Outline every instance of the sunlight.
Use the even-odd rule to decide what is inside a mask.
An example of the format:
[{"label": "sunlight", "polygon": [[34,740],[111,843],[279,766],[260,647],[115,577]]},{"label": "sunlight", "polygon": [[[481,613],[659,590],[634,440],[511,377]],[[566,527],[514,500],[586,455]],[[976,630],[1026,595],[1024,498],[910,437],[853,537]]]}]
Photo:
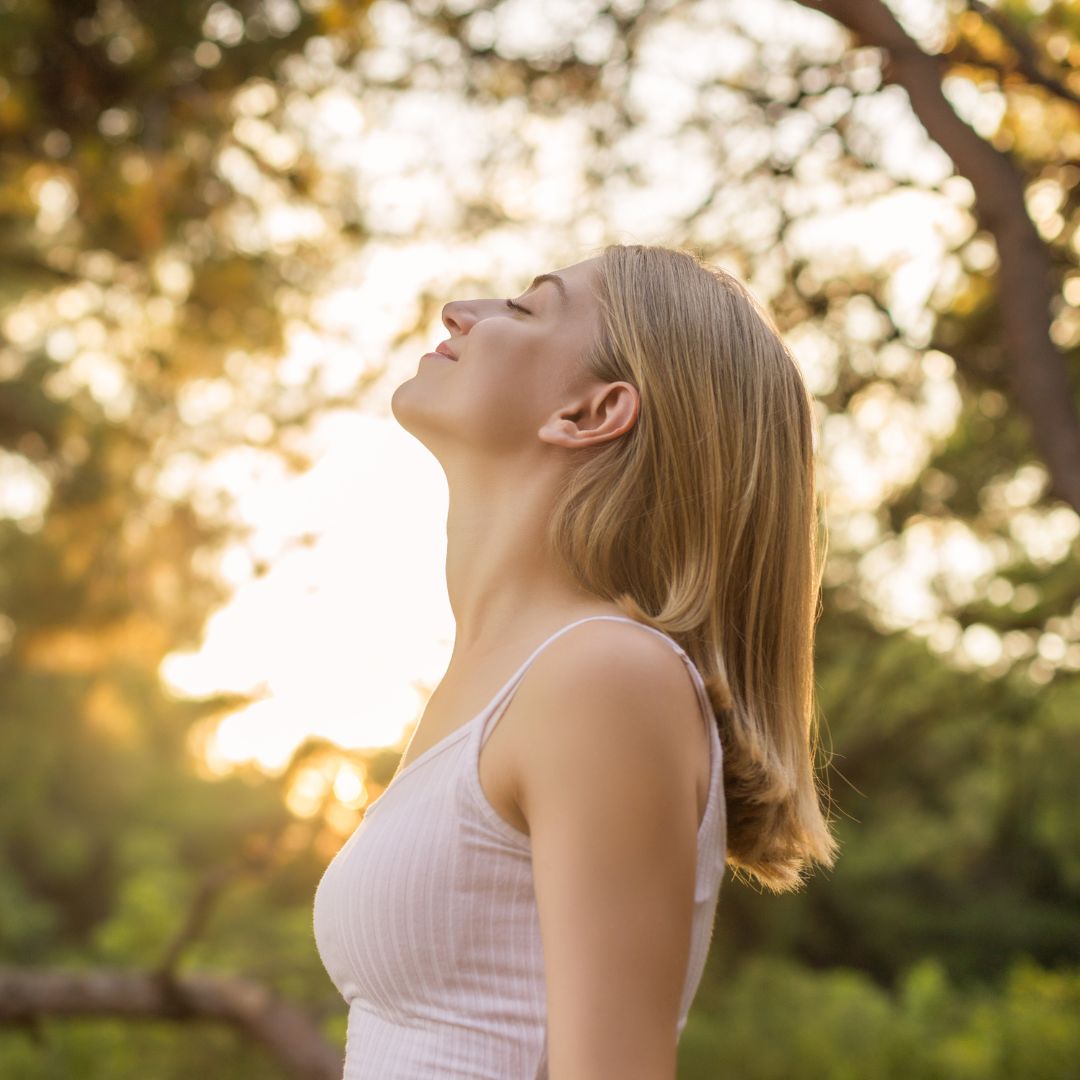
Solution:
[{"label": "sunlight", "polygon": [[[307,736],[320,736],[345,749],[399,745],[449,660],[455,628],[444,585],[446,481],[430,454],[398,426],[389,411],[389,396],[444,333],[436,316],[418,340],[400,341],[400,328],[416,323],[423,294],[467,278],[507,281],[508,288],[560,263],[565,251],[618,236],[628,242],[660,242],[683,202],[700,198],[688,173],[710,171],[708,145],[668,131],[671,110],[687,106],[684,68],[672,60],[671,27],[646,42],[652,60],[641,73],[652,109],[620,147],[648,180],[637,186],[610,179],[601,210],[588,204],[586,115],[567,112],[556,121],[526,114],[511,102],[485,112],[473,104],[441,103],[423,90],[360,102],[333,90],[304,103],[303,122],[322,160],[361,190],[384,231],[339,265],[312,302],[312,323],[289,322],[279,377],[297,388],[310,378],[331,389],[349,388],[360,370],[380,374],[359,408],[323,417],[309,433],[315,467],[297,479],[261,460],[258,447],[239,447],[202,468],[181,455],[162,476],[161,490],[208,507],[221,492],[237,522],[250,526],[251,536],[224,549],[214,570],[235,594],[206,624],[204,641],[195,653],[170,655],[160,675],[174,693],[197,697],[229,688],[257,699],[223,720],[203,744],[207,767],[220,771],[249,762],[278,773]],[[823,479],[831,491],[831,528],[851,545],[869,544],[880,535],[875,510],[890,491],[917,476],[936,440],[949,433],[960,410],[952,363],[942,354],[924,354],[927,302],[950,250],[972,231],[961,186],[898,94],[884,94],[859,106],[864,122],[891,133],[881,151],[922,182],[942,181],[939,191],[896,190],[845,208],[827,196],[836,185],[827,168],[809,169],[800,189],[808,202],[784,238],[794,254],[812,257],[817,273],[850,273],[853,265],[889,275],[890,312],[908,338],[872,355],[882,313],[853,301],[843,333],[866,343],[867,362],[885,378],[922,363],[920,396],[909,400],[879,384],[856,397],[849,413],[827,417],[823,441]],[[915,529],[903,550],[882,549],[865,569],[884,620],[900,627],[941,616],[930,581],[937,572],[985,572],[988,558],[974,540],[954,570],[943,536],[922,547]],[[792,330],[792,343],[815,393],[833,389],[839,355],[837,341],[811,326]],[[454,201],[486,189],[512,220],[483,239],[453,235]],[[767,236],[773,226],[751,187],[733,186],[712,227],[733,238],[749,227]],[[363,777],[345,772],[305,779],[289,798],[299,815],[330,790],[341,805],[363,801]],[[212,421],[231,406],[229,383],[206,378],[187,387],[178,408],[191,425]],[[259,203],[272,197],[248,150],[234,145],[218,159],[221,171]],[[262,145],[270,93],[261,83],[237,101],[238,142]],[[509,159],[493,172],[482,165],[486,145],[509,127],[533,154],[527,168]],[[799,48],[813,32],[823,55],[836,47],[834,26],[811,13],[800,13]],[[277,223],[282,236],[304,232],[304,220]],[[730,153],[751,152],[754,129],[749,129]],[[664,145],[682,165],[661,169]],[[232,358],[228,376],[237,381],[242,359]],[[163,261],[158,274],[183,280]]]},{"label": "sunlight", "polygon": [[[248,558],[235,546],[227,551],[224,566],[237,588],[230,602],[208,620],[202,646],[196,653],[172,653],[161,666],[161,677],[173,693],[199,698],[222,689],[259,696],[258,700],[225,718],[206,742],[207,763],[217,771],[251,760],[269,772],[279,772],[308,735],[325,738],[344,748],[368,749],[397,744],[417,719],[427,697],[424,687],[436,684],[446,666],[452,643],[452,621],[444,582],[446,490],[442,473],[427,451],[393,421],[357,413],[323,418],[315,435],[317,465],[303,476],[245,485],[237,494],[237,510],[254,530]],[[265,576],[253,577],[250,554],[272,564]],[[310,545],[296,542],[298,537],[314,537]]]}]

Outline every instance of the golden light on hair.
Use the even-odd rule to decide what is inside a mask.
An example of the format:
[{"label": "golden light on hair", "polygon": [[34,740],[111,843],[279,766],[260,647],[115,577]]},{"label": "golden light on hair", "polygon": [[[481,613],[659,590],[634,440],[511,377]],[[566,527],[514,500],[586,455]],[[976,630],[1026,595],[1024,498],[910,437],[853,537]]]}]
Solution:
[{"label": "golden light on hair", "polygon": [[603,382],[627,381],[638,389],[642,403],[635,425],[622,437],[585,452],[561,492],[549,520],[548,545],[585,590],[618,602],[629,615],[672,635],[702,672],[716,716],[724,757],[728,864],[777,892],[799,888],[811,860],[832,867],[838,847],[823,813],[816,769],[817,731],[813,665],[814,637],[827,537],[816,486],[813,399],[796,361],[768,313],[737,278],[688,252],[657,246],[615,244],[603,249],[596,290],[602,330],[582,361],[591,376]]}]

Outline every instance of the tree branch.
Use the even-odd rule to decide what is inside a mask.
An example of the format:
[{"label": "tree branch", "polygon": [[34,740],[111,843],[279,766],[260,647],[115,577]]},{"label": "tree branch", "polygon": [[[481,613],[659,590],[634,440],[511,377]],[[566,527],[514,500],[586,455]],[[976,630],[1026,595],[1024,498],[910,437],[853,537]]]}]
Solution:
[{"label": "tree branch", "polygon": [[967,0],[968,7],[993,26],[1016,52],[1018,57],[1018,69],[1030,83],[1041,86],[1059,97],[1076,105],[1080,105],[1080,96],[1059,80],[1042,72],[1039,65],[1040,56],[1030,37],[1004,14],[990,7],[981,0]]},{"label": "tree branch", "polygon": [[159,973],[94,969],[27,969],[0,967],[0,1024],[34,1024],[45,1018],[117,1017],[183,1021],[194,1020],[225,1022],[262,1046],[297,1077],[306,1080],[340,1080],[343,1064],[340,1052],[326,1041],[313,1019],[299,1007],[275,995],[267,986],[246,977],[198,974],[165,978]]},{"label": "tree branch", "polygon": [[1053,266],[1046,248],[1027,212],[1022,175],[1009,157],[996,150],[956,115],[940,86],[947,66],[944,58],[922,52],[881,0],[796,0],[837,20],[866,44],[887,50],[882,79],[905,88],[915,113],[933,140],[949,155],[958,173],[970,181],[976,193],[976,215],[995,238],[1000,262],[998,285],[1005,341],[1006,373],[1015,399],[1031,424],[1033,442],[1048,469],[1051,494],[1067,502],[1080,514],[1080,425],[1064,360],[1050,337],[1051,305],[1054,294]]},{"label": "tree branch", "polygon": [[243,867],[233,865],[214,869],[201,882],[181,927],[164,951],[157,969],[158,975],[171,976],[175,970],[183,952],[202,935],[220,895],[228,884],[243,872]]},{"label": "tree branch", "polygon": [[[165,948],[155,970],[160,977],[168,978],[174,973],[185,950],[202,936],[217,904],[225,890],[234,880],[246,874],[264,875],[278,863],[282,856],[281,844],[283,835],[292,824],[287,817],[272,825],[267,831],[249,838],[244,851],[238,854],[232,862],[214,867],[207,871],[200,882],[181,926]],[[297,543],[305,542],[303,537]]]}]

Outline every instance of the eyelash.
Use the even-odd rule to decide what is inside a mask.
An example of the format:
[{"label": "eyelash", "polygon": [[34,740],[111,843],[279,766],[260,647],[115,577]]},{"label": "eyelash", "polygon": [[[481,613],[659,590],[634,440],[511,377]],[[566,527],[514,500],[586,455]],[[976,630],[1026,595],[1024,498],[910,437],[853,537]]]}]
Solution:
[{"label": "eyelash", "polygon": [[532,314],[528,310],[515,303],[512,300],[508,299],[505,301],[508,308],[518,311],[524,314]]}]

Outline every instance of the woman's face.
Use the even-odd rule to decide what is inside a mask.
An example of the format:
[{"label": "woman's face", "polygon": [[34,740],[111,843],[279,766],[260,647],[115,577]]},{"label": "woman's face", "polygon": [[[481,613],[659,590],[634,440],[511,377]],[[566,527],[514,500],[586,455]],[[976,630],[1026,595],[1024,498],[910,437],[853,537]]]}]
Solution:
[{"label": "woman's face", "polygon": [[400,424],[428,446],[445,465],[445,454],[466,448],[501,455],[525,455],[546,449],[539,429],[561,413],[573,415],[574,393],[581,393],[582,355],[599,331],[599,310],[592,292],[599,256],[560,270],[509,299],[517,306],[509,307],[505,298],[451,301],[445,305],[441,316],[450,336],[441,344],[453,357],[435,353],[421,357],[416,375],[396,388],[391,401],[391,411]]}]

